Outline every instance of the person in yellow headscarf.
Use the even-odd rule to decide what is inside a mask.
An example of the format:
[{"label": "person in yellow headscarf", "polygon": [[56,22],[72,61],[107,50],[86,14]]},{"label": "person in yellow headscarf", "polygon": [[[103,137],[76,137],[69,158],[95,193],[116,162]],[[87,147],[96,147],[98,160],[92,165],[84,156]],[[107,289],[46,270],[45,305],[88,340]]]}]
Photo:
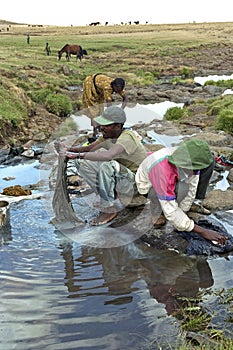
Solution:
[{"label": "person in yellow headscarf", "polygon": [[93,127],[93,135],[95,138],[98,132],[97,125],[94,120],[94,118],[103,114],[104,110],[104,105],[106,102],[107,108],[111,105],[113,100],[112,95],[117,92],[122,98],[122,103],[121,108],[124,109],[127,103],[127,97],[125,91],[125,83],[124,79],[120,78],[113,78],[103,74],[98,73],[86,77],[83,83],[82,108],[85,109],[85,114],[91,119],[91,123]]}]

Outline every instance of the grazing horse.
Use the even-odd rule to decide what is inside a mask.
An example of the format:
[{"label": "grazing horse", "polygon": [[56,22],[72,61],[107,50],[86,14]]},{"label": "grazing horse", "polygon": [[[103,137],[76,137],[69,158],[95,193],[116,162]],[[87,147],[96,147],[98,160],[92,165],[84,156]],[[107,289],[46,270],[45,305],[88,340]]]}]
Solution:
[{"label": "grazing horse", "polygon": [[70,61],[71,55],[76,55],[76,60],[79,59],[81,61],[83,57],[83,55],[87,55],[87,51],[82,49],[83,48],[79,45],[72,45],[66,44],[62,49],[58,51],[58,60],[60,60],[64,51],[66,54],[66,60],[69,61]]}]

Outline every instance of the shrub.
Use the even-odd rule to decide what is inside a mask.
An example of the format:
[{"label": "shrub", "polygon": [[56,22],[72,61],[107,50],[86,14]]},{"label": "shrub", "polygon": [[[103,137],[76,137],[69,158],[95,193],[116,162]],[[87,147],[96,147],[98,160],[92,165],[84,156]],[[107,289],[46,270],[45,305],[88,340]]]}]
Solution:
[{"label": "shrub", "polygon": [[72,101],[73,111],[80,110],[81,110],[82,106],[82,100],[75,100],[77,101]]},{"label": "shrub", "polygon": [[222,96],[219,98],[214,99],[209,103],[207,111],[208,111],[208,115],[219,115],[221,111],[225,109],[233,111],[233,96],[231,95],[225,95],[227,96]]},{"label": "shrub", "polygon": [[233,110],[227,109],[225,109],[220,112],[218,117],[217,120],[216,124],[216,128],[224,131],[232,135],[233,135]]},{"label": "shrub", "polygon": [[217,82],[213,80],[209,80],[205,82],[204,85],[204,86],[213,85],[217,86]]},{"label": "shrub", "polygon": [[54,92],[50,89],[48,88],[44,88],[46,89],[41,89],[36,91],[31,94],[31,97],[34,102],[41,104],[45,104],[46,99],[48,95],[53,93]]},{"label": "shrub", "polygon": [[206,86],[207,85],[214,85],[220,87],[224,87],[230,89],[232,89],[233,87],[233,79],[229,79],[227,80],[217,80],[219,81],[210,80],[206,81],[204,85]]},{"label": "shrub", "polygon": [[45,106],[48,111],[52,113],[61,117],[65,117],[70,115],[72,111],[72,105],[71,101],[68,96],[64,95],[60,93],[56,94],[51,94],[51,93],[47,95],[45,102]]},{"label": "shrub", "polygon": [[142,70],[138,70],[136,71],[136,75],[139,79],[140,77],[140,81],[142,85],[149,85],[154,83],[155,79],[155,78],[153,74],[153,73],[146,71],[146,72]]},{"label": "shrub", "polygon": [[185,78],[189,78],[193,77],[194,73],[194,69],[189,67],[181,67],[180,70],[180,75]]},{"label": "shrub", "polygon": [[16,86],[10,82],[6,80],[2,80],[0,84],[0,127],[2,127],[3,123],[11,122],[13,127],[17,127],[23,120],[27,120],[29,115],[32,115],[34,110],[34,105],[31,100],[27,96],[22,89]]},{"label": "shrub", "polygon": [[66,119],[65,120],[61,125],[60,125],[58,130],[53,134],[53,136],[55,139],[57,138],[66,136],[71,135],[76,133],[78,129],[77,123],[71,118],[70,117]]},{"label": "shrub", "polygon": [[167,120],[177,120],[181,118],[187,114],[187,111],[184,109],[180,107],[176,106],[174,107],[172,107],[167,110],[164,116],[164,119]]}]

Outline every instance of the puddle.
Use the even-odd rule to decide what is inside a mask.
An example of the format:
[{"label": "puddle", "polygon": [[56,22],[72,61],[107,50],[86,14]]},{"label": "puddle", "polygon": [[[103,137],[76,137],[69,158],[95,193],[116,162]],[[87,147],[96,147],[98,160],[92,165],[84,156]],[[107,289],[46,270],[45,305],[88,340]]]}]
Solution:
[{"label": "puddle", "polygon": [[154,144],[161,144],[167,147],[171,147],[177,145],[182,140],[183,136],[181,135],[173,136],[162,134],[155,133],[153,130],[149,130],[147,133],[147,136],[152,139]]},{"label": "puddle", "polygon": [[230,89],[226,89],[223,93],[222,95],[226,95],[233,94],[233,90]]},{"label": "puddle", "polygon": [[[37,160],[33,160],[25,163],[16,165],[0,167],[0,171],[1,187],[3,186],[5,187],[17,185],[25,186],[30,184],[34,184],[38,182],[40,180],[40,176],[38,168],[40,164],[41,163]],[[3,179],[8,177],[12,177],[12,180],[6,181],[8,180],[3,180]]]},{"label": "puddle", "polygon": [[[229,76],[223,75],[222,76],[216,75],[212,75],[205,77],[195,77],[194,80],[197,83],[204,85],[206,81],[212,80],[216,82],[216,81],[223,80],[228,80],[233,79],[233,74]],[[233,94],[233,90],[229,89],[226,89],[223,93],[222,95],[224,96],[225,95]]]},{"label": "puddle", "polygon": [[221,75],[210,75],[206,77],[196,77],[194,78],[194,82],[198,83],[202,85],[204,85],[206,81],[212,80],[216,82],[216,81],[223,80],[228,80],[233,79],[233,74],[229,76],[225,75],[219,76]]},{"label": "puddle", "polygon": [[[154,120],[162,120],[165,114],[168,109],[176,106],[183,107],[184,103],[176,103],[168,101],[164,101],[159,103],[143,105],[141,104],[137,104],[133,107],[125,107],[125,111],[127,119],[124,127],[131,127],[136,124],[150,124]],[[71,115],[72,118],[78,125],[79,130],[86,130],[92,132],[91,122],[89,118],[84,115],[76,116],[78,115]]]},{"label": "puddle", "polygon": [[225,172],[221,172],[222,177],[223,176],[221,180],[220,180],[215,184],[214,189],[215,190],[219,189],[223,191],[227,190],[230,186],[228,181],[227,178],[229,171],[223,171]]}]

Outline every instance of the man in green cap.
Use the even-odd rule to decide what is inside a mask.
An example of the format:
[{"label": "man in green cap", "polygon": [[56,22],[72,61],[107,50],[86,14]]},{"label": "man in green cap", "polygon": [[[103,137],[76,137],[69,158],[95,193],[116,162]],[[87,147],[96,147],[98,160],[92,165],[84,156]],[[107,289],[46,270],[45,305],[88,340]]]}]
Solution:
[{"label": "man in green cap", "polygon": [[[104,111],[103,115],[94,119],[99,126],[102,135],[94,142],[87,146],[69,147],[65,147],[66,157],[70,159],[74,159],[74,164],[79,175],[84,179],[100,198],[100,213],[98,217],[91,221],[90,225],[99,225],[107,223],[116,217],[119,210],[114,203],[117,197],[125,206],[132,205],[133,197],[137,196],[137,189],[135,181],[135,174],[139,165],[146,157],[146,151],[140,140],[133,130],[124,129],[124,124],[126,120],[126,114],[122,108],[115,106],[110,106]],[[143,196],[139,196],[141,200],[137,205],[145,204],[146,200]]]},{"label": "man in green cap", "polygon": [[177,147],[163,148],[158,151],[150,154],[140,165],[135,176],[138,192],[146,196],[151,200],[152,222],[157,227],[164,225],[168,219],[178,231],[192,231],[201,234],[204,238],[224,244],[227,238],[217,232],[205,229],[195,224],[193,220],[188,217],[187,213],[190,209],[195,199],[204,199],[207,189],[214,167],[214,157],[205,141],[198,139],[190,139],[182,143]]}]

